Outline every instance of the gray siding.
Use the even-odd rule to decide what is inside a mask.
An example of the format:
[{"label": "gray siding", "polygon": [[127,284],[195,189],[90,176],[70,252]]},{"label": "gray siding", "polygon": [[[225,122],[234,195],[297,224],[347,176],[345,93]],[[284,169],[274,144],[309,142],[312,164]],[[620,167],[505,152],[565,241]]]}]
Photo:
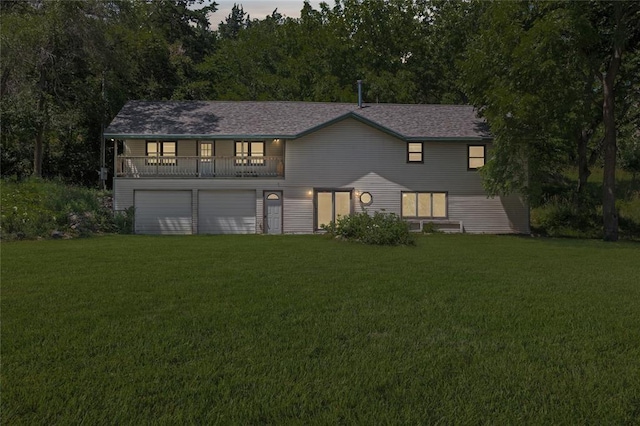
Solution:
[{"label": "gray siding", "polygon": [[[428,142],[423,143],[423,163],[407,163],[407,147],[405,142],[355,120],[347,119],[297,140],[289,141],[286,148],[285,183],[287,187],[296,186],[294,204],[284,209],[285,232],[311,232],[313,212],[313,196],[308,194],[315,188],[352,188],[357,192],[371,192],[374,201],[365,210],[401,214],[401,191],[444,192],[448,193],[448,220],[462,222],[468,232],[507,233],[528,233],[528,207],[517,197],[491,199],[486,197],[479,172],[467,170],[467,147],[469,143],[464,141]],[[290,191],[285,191],[285,202],[291,203]],[[360,212],[363,208],[356,198],[355,210]]]},{"label": "gray siding", "polygon": [[[255,190],[255,217],[256,232],[263,232],[263,190],[283,190],[283,232],[288,233],[313,233],[314,204],[313,199],[313,188],[352,188],[356,193],[369,192],[373,195],[372,205],[365,207],[354,197],[354,211],[377,211],[401,214],[401,191],[444,192],[448,193],[448,221],[462,221],[466,232],[487,233],[529,233],[528,208],[517,196],[489,198],[485,195],[478,172],[467,170],[467,141],[425,142],[423,148],[424,163],[406,163],[407,147],[405,142],[353,119],[347,119],[296,140],[268,142],[265,155],[285,154],[285,179],[234,179],[152,178],[146,179],[118,178],[114,186],[115,209],[121,210],[133,204],[133,189],[193,190],[198,191],[235,190]],[[233,141],[216,141],[215,156],[233,155]],[[194,205],[194,222],[198,220],[197,211]],[[186,155],[179,144],[180,155]]]},{"label": "gray siding", "polygon": [[283,194],[283,233],[313,233],[314,229],[313,216],[314,218],[313,203],[313,196],[312,192],[309,188],[291,187],[286,187]]},{"label": "gray siding", "polygon": [[346,187],[368,175],[374,174],[407,189],[431,191],[446,191],[459,195],[484,195],[480,177],[475,171],[467,171],[467,142],[425,142],[423,150],[424,163],[406,163],[407,143],[355,120],[347,119],[297,140],[290,141],[287,145],[287,155],[285,167],[286,182],[298,185],[337,187]]},{"label": "gray siding", "polygon": [[234,156],[235,151],[234,142],[230,140],[215,140],[215,156],[219,156],[228,157]]},{"label": "gray siding", "polygon": [[462,221],[465,232],[474,233],[529,233],[528,215],[526,207],[517,196],[488,198],[483,195],[478,196],[449,196],[449,218]]}]

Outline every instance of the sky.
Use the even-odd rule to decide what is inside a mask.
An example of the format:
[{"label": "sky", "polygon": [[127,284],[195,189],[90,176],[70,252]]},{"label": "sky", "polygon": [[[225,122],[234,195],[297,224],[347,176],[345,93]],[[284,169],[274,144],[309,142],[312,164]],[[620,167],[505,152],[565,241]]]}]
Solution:
[{"label": "sky", "polygon": [[[218,5],[218,10],[212,16],[211,20],[214,29],[217,29],[217,25],[229,15],[234,3],[242,5],[244,12],[250,15],[250,19],[263,19],[270,14],[277,8],[279,13],[287,17],[295,18],[299,17],[303,4],[303,0],[239,0],[232,1],[222,0],[215,0]],[[321,1],[311,0],[310,3],[312,7],[317,9]],[[328,1],[324,0],[331,5],[333,0]]]}]

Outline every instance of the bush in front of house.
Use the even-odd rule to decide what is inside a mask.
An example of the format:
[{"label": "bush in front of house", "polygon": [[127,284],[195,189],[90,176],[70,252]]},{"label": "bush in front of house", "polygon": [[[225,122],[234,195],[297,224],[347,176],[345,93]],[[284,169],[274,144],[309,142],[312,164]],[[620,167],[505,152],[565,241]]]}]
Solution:
[{"label": "bush in front of house", "polygon": [[341,217],[336,221],[322,227],[329,235],[353,241],[357,241],[365,244],[376,245],[415,245],[415,240],[414,235],[410,232],[408,224],[397,215],[392,213],[385,213],[375,212],[372,216],[365,212],[355,214]]}]

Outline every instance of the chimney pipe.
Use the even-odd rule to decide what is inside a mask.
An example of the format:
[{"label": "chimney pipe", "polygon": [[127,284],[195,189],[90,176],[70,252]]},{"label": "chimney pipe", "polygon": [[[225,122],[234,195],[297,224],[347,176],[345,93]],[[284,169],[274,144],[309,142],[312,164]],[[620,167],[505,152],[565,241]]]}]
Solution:
[{"label": "chimney pipe", "polygon": [[361,108],[363,107],[362,102],[362,80],[357,80],[358,90],[358,107]]}]

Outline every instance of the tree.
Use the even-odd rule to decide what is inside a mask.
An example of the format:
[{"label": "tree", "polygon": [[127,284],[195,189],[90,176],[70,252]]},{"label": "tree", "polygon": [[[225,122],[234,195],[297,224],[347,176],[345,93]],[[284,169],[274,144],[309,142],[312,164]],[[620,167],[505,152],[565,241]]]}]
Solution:
[{"label": "tree", "polygon": [[89,184],[96,181],[100,149],[101,127],[111,119],[128,99],[164,99],[193,97],[188,82],[192,80],[197,63],[216,49],[216,37],[209,27],[208,13],[215,10],[215,3],[202,0],[159,0],[142,2],[130,0],[87,0],[68,2],[29,0],[31,1],[1,1],[0,98],[2,152],[2,174],[46,176],[61,176],[76,183]]},{"label": "tree", "polygon": [[615,186],[617,151],[616,102],[621,100],[616,98],[616,83],[623,65],[623,55],[629,52],[638,51],[640,43],[640,2],[620,2],[594,2],[591,8],[585,11],[589,14],[590,22],[596,29],[599,36],[592,45],[585,43],[588,47],[585,53],[591,62],[593,71],[601,84],[603,96],[602,106],[604,130],[603,146],[604,154],[603,187],[603,209],[604,241],[618,241],[618,217],[615,205]]},{"label": "tree", "polygon": [[604,240],[617,240],[617,217],[615,213],[615,193],[616,123],[614,113],[615,102],[626,102],[614,95],[623,51],[638,32],[638,4],[627,2],[612,3],[604,2],[533,2],[499,3],[488,6],[477,36],[468,48],[467,57],[461,68],[466,82],[466,93],[487,119],[495,136],[494,154],[483,170],[487,189],[493,194],[518,191],[534,199],[540,196],[543,183],[560,176],[570,158],[577,159],[582,184],[588,175],[588,146],[599,126],[603,126],[602,148],[604,152],[603,210]]},{"label": "tree", "polygon": [[103,3],[95,1],[79,2],[33,2],[9,9],[2,16],[2,81],[3,147],[9,146],[9,141],[13,139],[13,145],[23,143],[26,138],[33,142],[33,176],[43,176],[43,164],[49,144],[59,140],[60,135],[66,133],[71,129],[82,128],[82,102],[92,88],[77,83],[79,76],[84,76],[93,71],[96,55],[103,47],[103,28],[100,18],[104,11]]},{"label": "tree", "polygon": [[221,21],[218,27],[218,33],[222,39],[236,39],[241,30],[247,26],[246,14],[241,5],[239,6],[234,3],[231,12],[224,21]]}]

